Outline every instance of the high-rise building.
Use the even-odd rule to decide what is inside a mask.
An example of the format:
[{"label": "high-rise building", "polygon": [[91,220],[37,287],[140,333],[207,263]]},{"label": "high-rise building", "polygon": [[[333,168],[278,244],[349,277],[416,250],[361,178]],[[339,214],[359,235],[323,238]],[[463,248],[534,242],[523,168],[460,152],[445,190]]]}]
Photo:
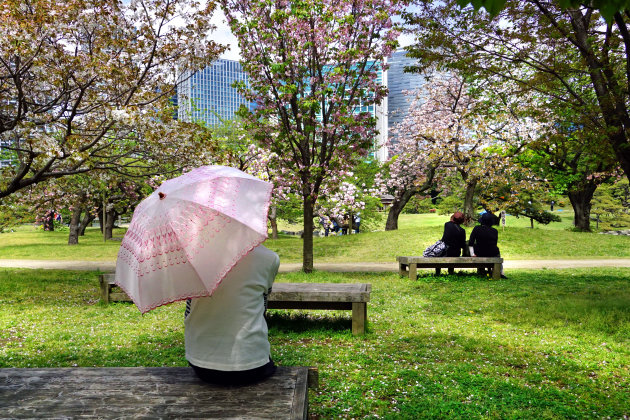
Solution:
[{"label": "high-rise building", "polygon": [[399,123],[408,115],[411,101],[414,97],[404,93],[405,91],[410,92],[421,89],[425,82],[424,76],[417,73],[405,73],[403,68],[412,66],[416,64],[416,59],[408,57],[405,50],[399,48],[391,57],[388,61],[389,67],[387,74],[387,84],[389,89],[388,104],[388,120],[389,136],[390,142],[395,141],[393,128]]},{"label": "high-rise building", "polygon": [[9,151],[9,148],[13,146],[13,141],[5,139],[0,139],[0,169],[5,167],[12,166],[15,162],[14,153]]},{"label": "high-rise building", "polygon": [[[374,155],[377,160],[384,163],[388,158],[387,143],[389,130],[388,129],[388,97],[385,97],[379,105],[370,107],[370,112],[372,112],[376,119],[376,128],[379,134],[375,140]],[[387,87],[388,85],[388,71],[384,71],[380,68],[377,74],[377,81]]]},{"label": "high-rise building", "polygon": [[[256,105],[248,102],[233,86],[234,82],[248,82],[247,74],[243,70],[239,62],[225,59],[218,59],[209,66],[192,74],[185,72],[181,74],[177,87],[177,94],[173,101],[177,108],[177,118],[183,121],[200,121],[209,126],[218,126],[223,121],[232,119],[241,105],[245,105],[251,111]],[[382,162],[387,159],[386,144],[388,133],[387,97],[380,105],[360,106],[355,110],[359,112],[368,112],[376,118],[379,134],[375,142],[372,155]],[[377,72],[377,82],[387,84],[386,73],[380,67]]]},{"label": "high-rise building", "polygon": [[216,126],[227,120],[233,119],[237,110],[242,104],[252,110],[253,106],[232,86],[236,82],[247,82],[247,76],[238,61],[223,59],[218,59],[209,66],[192,74],[185,72],[180,75],[180,81],[177,87],[177,99],[178,119],[185,121],[198,121],[203,122],[210,126]]},{"label": "high-rise building", "polygon": [[[378,160],[378,161],[383,162],[388,158],[387,146],[388,132],[388,115],[387,111],[388,107],[388,100],[386,96],[379,105],[361,105],[355,108],[355,112],[367,112],[376,119],[376,127],[378,134],[374,140],[374,144],[370,153],[370,155]],[[369,62],[367,66],[375,65],[377,66],[376,73],[376,77],[375,81],[380,84],[387,86],[387,71],[383,70],[380,64],[373,62]]]}]

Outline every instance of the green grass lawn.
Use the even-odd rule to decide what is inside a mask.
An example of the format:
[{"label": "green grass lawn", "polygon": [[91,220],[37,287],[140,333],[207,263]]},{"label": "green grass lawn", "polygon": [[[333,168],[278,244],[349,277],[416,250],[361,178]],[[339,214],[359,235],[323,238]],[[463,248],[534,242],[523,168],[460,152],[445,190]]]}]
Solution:
[{"label": "green grass lawn", "polygon": [[[529,219],[508,217],[505,229],[499,227],[499,245],[503,258],[511,259],[630,258],[630,236],[616,236],[570,231],[572,216],[570,212],[558,212],[563,222],[546,225],[536,224],[534,229],[529,228]],[[400,215],[399,230],[361,233],[357,235],[314,237],[314,262],[394,262],[397,255],[420,255],[426,247],[441,237],[443,226],[448,217],[434,214]],[[78,245],[67,246],[67,232],[44,232],[31,226],[21,226],[14,232],[0,234],[0,259],[49,259],[74,260],[114,261],[121,241],[109,241],[104,243],[98,228],[89,229]],[[298,236],[282,235],[278,240],[266,240],[266,246],[278,253],[282,262],[300,262],[302,257],[302,243]],[[125,229],[115,229],[114,236],[120,238],[124,235]],[[298,230],[299,226],[284,225],[283,228]],[[472,228],[466,228],[468,235]]]},{"label": "green grass lawn", "polygon": [[[630,269],[579,269],[569,270],[512,271],[508,281],[492,281],[469,275],[437,276],[428,275],[413,282],[396,274],[350,273],[279,274],[277,282],[371,282],[372,294],[368,309],[369,327],[366,336],[352,336],[350,315],[346,312],[308,311],[272,311],[269,324],[273,359],[280,365],[317,366],[320,372],[320,389],[310,393],[310,414],[324,418],[627,418],[630,414]],[[169,305],[142,315],[131,303],[99,304],[97,273],[48,270],[0,269],[0,367],[131,366],[184,366],[183,303]]]}]

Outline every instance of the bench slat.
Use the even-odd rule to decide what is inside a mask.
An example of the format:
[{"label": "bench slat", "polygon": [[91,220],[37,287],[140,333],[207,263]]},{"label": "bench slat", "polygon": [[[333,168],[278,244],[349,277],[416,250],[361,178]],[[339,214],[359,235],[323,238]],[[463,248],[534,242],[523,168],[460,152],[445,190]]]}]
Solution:
[{"label": "bench slat", "polygon": [[326,283],[274,283],[272,287],[272,293],[268,296],[268,301],[274,301],[297,302],[301,301],[320,302],[365,302],[369,301],[370,293],[370,287],[366,284]]},{"label": "bench slat", "polygon": [[0,413],[11,418],[23,418],[44,417],[50,418],[71,417],[125,418],[136,417],[154,418],[165,417],[232,418],[278,418],[305,419],[308,411],[308,367],[278,367],[277,373],[261,383],[245,387],[231,388],[209,385],[198,379],[191,368],[158,368],[94,368],[0,369]]}]

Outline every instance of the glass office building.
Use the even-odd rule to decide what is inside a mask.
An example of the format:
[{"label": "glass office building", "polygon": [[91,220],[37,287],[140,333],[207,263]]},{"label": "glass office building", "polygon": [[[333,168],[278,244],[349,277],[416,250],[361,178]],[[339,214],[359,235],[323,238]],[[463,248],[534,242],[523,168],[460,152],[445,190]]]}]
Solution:
[{"label": "glass office building", "polygon": [[223,59],[218,59],[209,66],[191,75],[187,72],[181,74],[177,89],[177,100],[178,118],[183,121],[199,121],[204,122],[209,126],[219,126],[224,121],[233,119],[240,106],[244,105],[252,110],[254,105],[250,103],[232,86],[236,82],[247,82],[247,76],[238,61]]},{"label": "glass office building", "polygon": [[[223,121],[232,119],[241,105],[244,105],[253,111],[255,104],[249,102],[232,86],[234,82],[248,82],[247,74],[243,70],[239,62],[225,59],[218,59],[206,68],[192,74],[184,72],[180,77],[177,88],[177,94],[173,101],[177,106],[177,118],[183,121],[201,121],[210,126],[218,126]],[[375,141],[372,155],[382,162],[387,159],[386,141],[388,136],[387,111],[387,97],[379,106],[369,105],[359,106],[355,112],[369,112],[372,116],[376,117],[379,134]],[[387,84],[386,73],[380,67],[377,73],[377,82]]]},{"label": "glass office building", "polygon": [[404,73],[405,66],[414,66],[417,60],[406,56],[406,51],[401,49],[396,51],[388,61],[389,67],[387,77],[387,82],[389,90],[388,103],[388,125],[391,142],[395,141],[393,130],[396,124],[400,123],[408,114],[411,101],[414,97],[403,93],[406,91],[412,91],[421,89],[425,82],[424,76],[417,73]]},{"label": "glass office building", "polygon": [[[378,135],[375,142],[374,155],[378,161],[385,162],[388,158],[387,143],[389,130],[388,119],[388,99],[387,95],[378,106],[371,105],[369,110],[376,118],[376,128],[379,134]],[[380,68],[377,74],[377,81],[387,87],[388,85],[388,70],[384,71]]]},{"label": "glass office building", "polygon": [[[376,128],[378,132],[377,136],[374,140],[374,143],[369,155],[383,163],[388,158],[387,145],[388,132],[387,97],[385,97],[379,105],[371,104],[370,105],[364,104],[357,106],[354,110],[355,113],[366,112],[376,119]],[[387,86],[387,71],[384,71],[380,63],[376,63],[373,61],[368,62],[368,67],[375,65],[376,67],[376,77],[375,81],[379,84]]]}]

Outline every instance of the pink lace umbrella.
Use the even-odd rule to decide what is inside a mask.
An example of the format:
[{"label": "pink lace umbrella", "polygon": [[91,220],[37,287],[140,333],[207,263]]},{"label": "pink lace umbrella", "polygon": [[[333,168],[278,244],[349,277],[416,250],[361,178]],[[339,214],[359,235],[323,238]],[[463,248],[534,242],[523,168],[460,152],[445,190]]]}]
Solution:
[{"label": "pink lace umbrella", "polygon": [[137,206],[118,254],[115,281],[131,298],[142,313],[146,312],[159,306],[184,299],[211,295],[226,275],[242,258],[267,238],[267,217],[272,185],[236,169],[222,166],[205,166],[193,170],[179,177],[166,181],[153,193]]}]

